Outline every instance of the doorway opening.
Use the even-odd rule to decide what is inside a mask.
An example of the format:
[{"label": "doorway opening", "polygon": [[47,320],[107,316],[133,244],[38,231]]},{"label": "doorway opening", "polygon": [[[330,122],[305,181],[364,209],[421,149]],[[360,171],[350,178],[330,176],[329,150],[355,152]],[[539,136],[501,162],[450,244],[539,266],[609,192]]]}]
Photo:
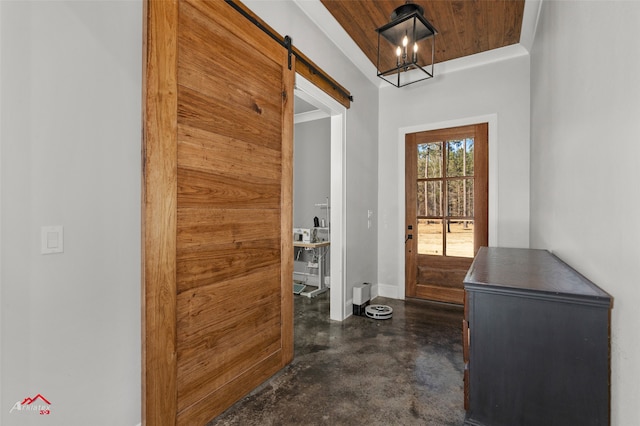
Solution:
[{"label": "doorway opening", "polygon": [[[346,108],[299,74],[296,74],[296,83],[295,88],[296,104],[306,106],[306,110],[302,110],[295,116],[294,123],[307,123],[318,121],[319,131],[326,131],[330,138],[330,142],[316,148],[318,158],[328,162],[329,171],[305,176],[305,181],[310,183],[313,193],[304,193],[304,188],[293,189],[299,203],[294,199],[294,206],[300,205],[298,209],[294,208],[294,227],[298,227],[297,231],[309,229],[311,235],[298,238],[327,242],[328,246],[315,247],[310,259],[303,259],[302,266],[297,267],[295,277],[307,277],[311,274],[318,275],[314,278],[320,286],[314,288],[319,290],[326,285],[330,286],[330,320],[342,321],[348,315],[349,311],[346,305],[345,284],[346,271],[345,266],[345,196],[344,185],[345,169]],[[300,176],[306,172],[294,160],[294,175]],[[327,277],[321,277],[324,282],[320,282],[319,270],[326,267],[330,272]],[[327,178],[317,179],[321,174],[327,174]],[[294,247],[294,256],[301,252]],[[297,141],[294,133],[294,148]],[[322,130],[324,125],[329,127]],[[312,152],[315,148],[309,147]],[[310,224],[308,228],[303,225]]]}]

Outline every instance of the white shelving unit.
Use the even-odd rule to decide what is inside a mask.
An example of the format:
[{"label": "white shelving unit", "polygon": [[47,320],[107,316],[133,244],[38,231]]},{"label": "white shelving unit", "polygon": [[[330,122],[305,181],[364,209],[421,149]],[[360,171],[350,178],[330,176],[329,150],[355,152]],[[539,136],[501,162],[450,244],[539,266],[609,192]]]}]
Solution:
[{"label": "white shelving unit", "polygon": [[[313,261],[307,263],[306,268],[306,272],[294,271],[294,293],[309,297],[310,298],[327,291],[325,261],[330,245],[330,226],[329,222],[330,216],[330,208],[329,197],[326,198],[324,203],[316,203],[314,206],[321,209],[326,209],[325,215],[326,219],[322,219],[324,226],[311,228],[311,242],[293,241],[295,260],[299,259],[299,250],[313,251]],[[306,279],[311,277],[318,278],[318,285],[309,284]],[[300,284],[296,283],[295,276],[305,276],[305,282]],[[313,290],[305,291],[308,286],[317,287]],[[317,273],[312,273],[311,270],[317,270]],[[295,286],[303,286],[297,288]]]}]

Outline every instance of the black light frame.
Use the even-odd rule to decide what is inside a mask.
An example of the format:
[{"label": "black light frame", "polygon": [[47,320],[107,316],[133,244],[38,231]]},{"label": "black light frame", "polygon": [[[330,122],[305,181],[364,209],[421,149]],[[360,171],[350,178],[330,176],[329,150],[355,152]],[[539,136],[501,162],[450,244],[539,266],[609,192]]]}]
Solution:
[{"label": "black light frame", "polygon": [[[377,29],[378,37],[377,76],[398,88],[434,77],[435,43],[436,28],[424,17],[423,8],[417,4],[407,3],[395,9],[390,18],[390,22]],[[411,60],[407,60],[403,57],[403,61],[394,67],[381,71],[381,36],[393,45],[398,46],[402,43],[398,38],[403,34],[408,36],[410,44],[430,38],[431,42],[431,62],[420,66],[420,55],[407,55],[406,59],[411,56]],[[413,70],[420,70],[426,75],[421,78],[402,81],[402,74]],[[388,78],[394,76],[398,78]]]}]

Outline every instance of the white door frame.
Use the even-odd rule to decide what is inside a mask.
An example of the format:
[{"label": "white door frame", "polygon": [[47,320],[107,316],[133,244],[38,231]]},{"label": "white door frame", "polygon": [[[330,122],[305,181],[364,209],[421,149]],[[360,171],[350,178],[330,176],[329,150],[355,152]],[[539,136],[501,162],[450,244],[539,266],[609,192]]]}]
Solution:
[{"label": "white door frame", "polygon": [[330,218],[331,233],[330,258],[331,271],[330,276],[330,319],[340,321],[344,320],[350,312],[346,304],[346,236],[345,228],[346,214],[345,168],[346,136],[346,108],[312,83],[299,74],[296,74],[295,95],[316,107],[331,118],[331,147]]}]

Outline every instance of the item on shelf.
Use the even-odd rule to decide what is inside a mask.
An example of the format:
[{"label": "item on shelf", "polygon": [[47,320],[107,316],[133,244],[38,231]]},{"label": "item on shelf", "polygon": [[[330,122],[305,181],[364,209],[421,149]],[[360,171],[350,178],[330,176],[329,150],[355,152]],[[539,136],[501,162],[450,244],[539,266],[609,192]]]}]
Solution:
[{"label": "item on shelf", "polygon": [[294,228],[293,231],[293,240],[299,242],[309,243],[311,240],[311,233],[310,229],[306,228]]}]

